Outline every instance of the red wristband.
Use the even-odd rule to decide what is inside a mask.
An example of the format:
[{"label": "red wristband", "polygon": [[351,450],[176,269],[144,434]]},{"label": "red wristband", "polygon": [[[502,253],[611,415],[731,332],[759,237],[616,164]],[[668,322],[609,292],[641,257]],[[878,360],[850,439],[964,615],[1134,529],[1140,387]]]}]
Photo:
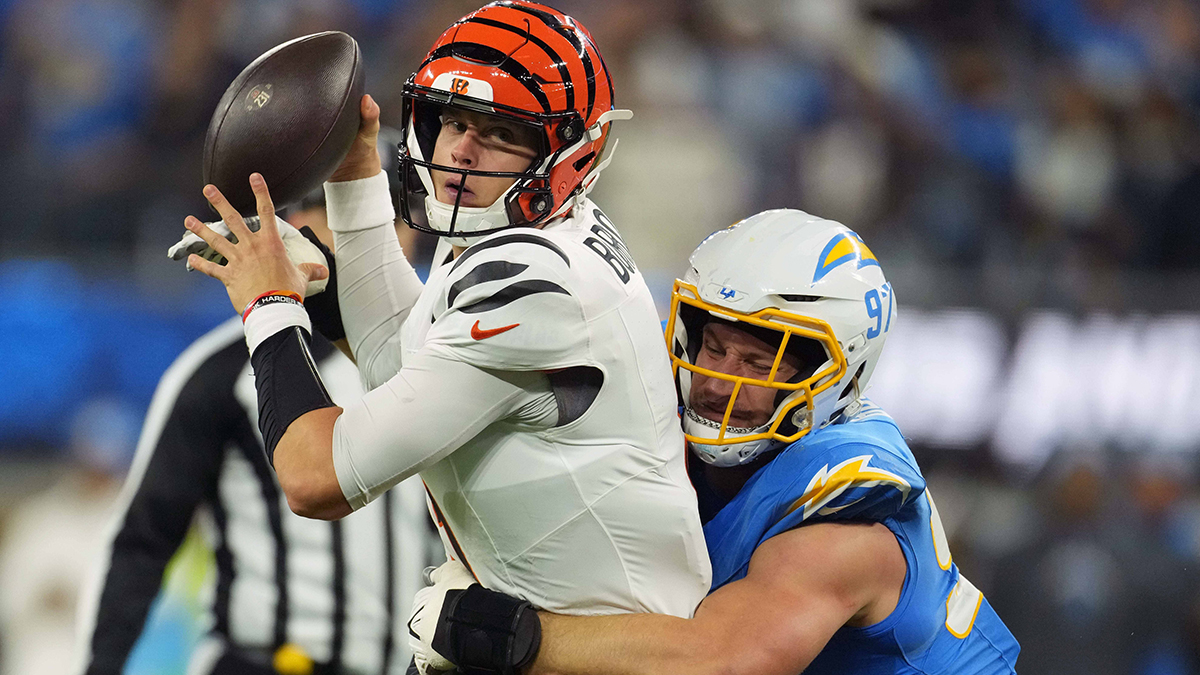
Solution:
[{"label": "red wristband", "polygon": [[303,300],[301,296],[295,292],[283,290],[272,290],[258,296],[248,304],[242,314],[243,324],[251,312],[258,307],[268,304],[280,302],[289,302],[303,306]]}]

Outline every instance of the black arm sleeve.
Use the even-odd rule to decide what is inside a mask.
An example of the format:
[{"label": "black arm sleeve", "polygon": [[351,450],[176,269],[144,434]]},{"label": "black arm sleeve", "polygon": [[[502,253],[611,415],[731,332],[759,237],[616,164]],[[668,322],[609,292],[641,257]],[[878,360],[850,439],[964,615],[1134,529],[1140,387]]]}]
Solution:
[{"label": "black arm sleeve", "polygon": [[[94,621],[87,675],[119,675],[130,652],[141,633],[148,611],[160,588],[165,567],[188,531],[195,511],[202,502],[214,500],[223,451],[240,419],[246,418],[233,395],[233,384],[248,357],[244,343],[239,339],[202,361],[191,373],[168,372],[159,385],[148,414],[133,471],[123,494],[135,489],[114,540]],[[156,437],[149,437],[155,427],[162,427]]]}]

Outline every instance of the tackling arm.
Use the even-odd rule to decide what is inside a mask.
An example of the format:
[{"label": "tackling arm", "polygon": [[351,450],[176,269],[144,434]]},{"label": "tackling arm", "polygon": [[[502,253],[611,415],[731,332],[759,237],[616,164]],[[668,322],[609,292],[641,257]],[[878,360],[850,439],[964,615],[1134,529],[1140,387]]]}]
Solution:
[{"label": "tackling arm", "polygon": [[723,587],[704,600],[691,620],[647,613],[597,617],[569,617],[542,613],[542,646],[527,675],[630,675],[643,673],[795,675],[807,666],[842,625],[869,625],[884,619],[896,605],[906,572],[905,560],[894,535],[881,524],[815,524],[788,531],[765,542],[755,551],[746,577]]}]

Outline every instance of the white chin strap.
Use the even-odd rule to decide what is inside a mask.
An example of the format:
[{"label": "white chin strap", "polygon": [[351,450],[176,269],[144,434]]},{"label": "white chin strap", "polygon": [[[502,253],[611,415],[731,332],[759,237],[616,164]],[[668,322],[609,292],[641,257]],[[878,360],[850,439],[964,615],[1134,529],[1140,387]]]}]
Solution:
[{"label": "white chin strap", "polygon": [[[744,464],[751,461],[772,444],[771,438],[718,445],[689,440],[689,444],[695,454],[704,462],[719,467],[730,467]],[[698,438],[716,440],[719,434],[721,424],[705,418],[689,407],[685,407],[683,418],[683,429],[687,435]],[[755,428],[727,427],[726,438],[761,433],[769,429],[769,423]]]},{"label": "white chin strap", "polygon": [[455,219],[454,214],[454,205],[439,202],[432,192],[425,197],[425,209],[429,226],[433,229],[445,232],[449,230],[453,219],[456,232],[463,232],[464,236],[444,237],[451,245],[465,247],[470,246],[482,237],[469,235],[469,233],[510,226],[505,208],[503,195],[488,207],[459,207]]}]

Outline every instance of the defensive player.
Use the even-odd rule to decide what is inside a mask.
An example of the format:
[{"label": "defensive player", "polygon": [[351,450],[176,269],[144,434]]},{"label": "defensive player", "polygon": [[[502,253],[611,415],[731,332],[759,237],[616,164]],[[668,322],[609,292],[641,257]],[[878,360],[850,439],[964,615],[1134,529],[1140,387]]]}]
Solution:
[{"label": "defensive player", "polygon": [[[714,576],[713,589],[691,620],[663,616],[565,617],[542,613],[542,645],[529,673],[729,673],[780,674],[1012,673],[1020,647],[982,595],[954,565],[938,514],[915,460],[894,421],[862,396],[896,316],[894,296],[875,257],[854,231],[795,210],[763,212],[709,238],[692,253],[690,272],[675,284],[667,333],[684,405],[684,431],[697,458],[691,474],[700,496]],[[465,591],[448,589],[469,579],[442,568],[433,587],[420,592],[415,605],[441,608],[435,640],[414,646],[426,652],[419,662],[438,662],[435,647],[453,661],[476,647],[479,639],[461,625],[460,601],[469,594],[488,595],[476,585]]]},{"label": "defensive player", "polygon": [[443,34],[405,88],[401,178],[416,176],[426,192],[427,228],[454,246],[454,260],[433,270],[423,288],[404,258],[390,227],[393,214],[375,146],[379,107],[364,96],[362,129],[348,157],[326,188],[330,227],[334,231],[341,315],[360,372],[372,391],[344,409],[332,405],[308,364],[308,321],[299,300],[309,277],[325,273],[320,267],[291,265],[277,236],[269,195],[260,175],[251,176],[263,228],[252,234],[213,185],[205,193],[240,241],[233,245],[190,217],[186,224],[230,262],[222,267],[193,255],[191,265],[223,282],[244,319],[256,377],[264,440],[291,506],[303,515],[340,518],[419,470],[429,490],[431,506],[451,551],[482,582],[562,613],[591,614],[649,611],[689,617],[711,582],[694,492],[686,475],[684,439],[677,423],[674,389],[652,298],[613,225],[586,196],[604,165],[610,122],[629,115],[614,108],[610,76],[588,32],[572,18],[537,3],[501,0],[464,17]]}]

